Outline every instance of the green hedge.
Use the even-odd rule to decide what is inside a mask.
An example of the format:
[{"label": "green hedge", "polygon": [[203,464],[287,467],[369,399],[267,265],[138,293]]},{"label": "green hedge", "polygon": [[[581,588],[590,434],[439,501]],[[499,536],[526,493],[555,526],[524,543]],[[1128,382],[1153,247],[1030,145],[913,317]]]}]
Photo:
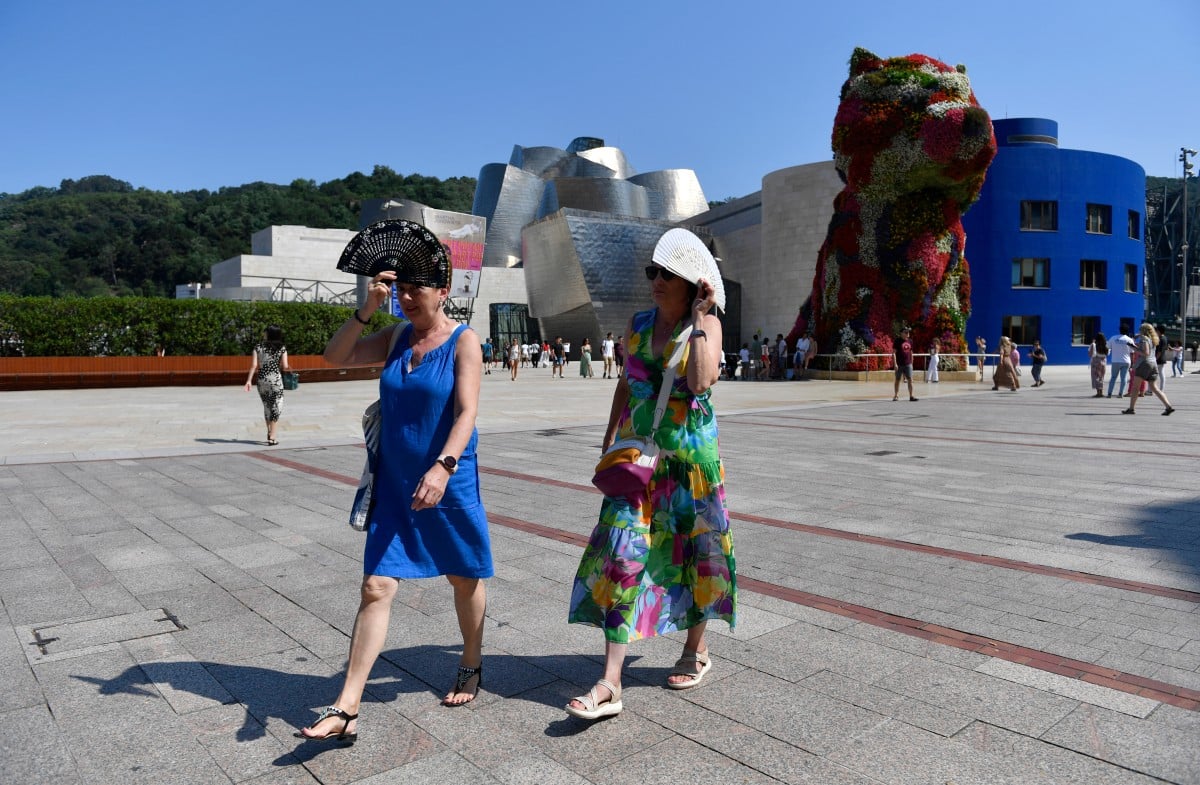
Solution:
[{"label": "green hedge", "polygon": [[[351,315],[351,308],[316,303],[234,302],[198,299],[182,300],[162,298],[55,298],[0,295],[0,356],[151,356],[160,344],[170,356],[247,355],[260,340],[266,325],[280,325],[289,353],[296,355],[321,355],[328,340]],[[374,331],[397,320],[379,311],[372,317],[369,330]]]}]

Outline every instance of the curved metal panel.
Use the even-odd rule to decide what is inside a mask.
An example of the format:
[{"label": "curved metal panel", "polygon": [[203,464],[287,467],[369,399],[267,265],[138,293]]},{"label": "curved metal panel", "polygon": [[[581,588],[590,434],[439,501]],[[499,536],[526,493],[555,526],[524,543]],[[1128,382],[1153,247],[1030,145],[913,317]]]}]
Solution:
[{"label": "curved metal panel", "polygon": [[567,151],[558,148],[547,146],[524,147],[517,145],[514,149],[509,163],[533,174],[540,175],[551,167],[557,165],[569,155]]},{"label": "curved metal panel", "polygon": [[538,211],[539,218],[549,215],[564,207],[612,214],[625,217],[650,218],[650,208],[646,190],[642,187],[625,180],[576,177],[562,177],[547,183]]},{"label": "curved metal panel", "polygon": [[667,223],[606,215],[582,214],[568,209],[529,226],[523,231],[526,253],[525,272],[531,315],[540,319],[544,335],[562,335],[574,344],[585,336],[591,338],[594,345],[608,332],[622,334],[632,313],[651,306],[649,287],[642,270],[650,259],[658,239],[671,227]]},{"label": "curved metal panel", "polygon": [[631,176],[629,180],[661,195],[658,211],[653,217],[660,220],[676,222],[685,220],[708,210],[708,204],[695,171],[690,169],[668,169]]},{"label": "curved metal panel", "polygon": [[473,199],[472,214],[486,217],[490,222],[494,214],[500,197],[507,165],[499,163],[491,163],[481,167],[477,180],[477,184]]},{"label": "curved metal panel", "polygon": [[599,179],[617,179],[617,172],[604,165],[576,156],[571,156],[564,159],[542,172],[541,176],[545,179],[551,179],[563,177],[583,177]]},{"label": "curved metal panel", "polygon": [[488,228],[483,263],[484,267],[513,267],[521,262],[521,229],[535,217],[544,183],[539,177],[511,165],[493,164],[483,167],[476,193],[476,206],[481,204],[481,192],[485,198],[494,190],[498,193],[491,213],[472,211],[478,215],[482,215],[488,219]]},{"label": "curved metal panel", "polygon": [[600,147],[579,152],[578,157],[597,163],[614,171],[617,177],[627,179],[636,174],[636,170],[630,166],[621,150],[615,147]]}]

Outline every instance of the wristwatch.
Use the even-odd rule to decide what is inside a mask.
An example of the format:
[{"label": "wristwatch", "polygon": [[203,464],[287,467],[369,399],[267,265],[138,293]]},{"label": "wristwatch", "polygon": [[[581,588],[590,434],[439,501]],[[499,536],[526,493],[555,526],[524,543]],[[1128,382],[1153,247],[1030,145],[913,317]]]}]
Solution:
[{"label": "wristwatch", "polygon": [[455,474],[458,469],[458,460],[449,454],[440,456],[436,462],[443,466],[447,471],[451,475]]},{"label": "wristwatch", "polygon": [[697,329],[692,332],[690,336],[692,338],[703,338],[707,339],[707,333],[703,330]]}]

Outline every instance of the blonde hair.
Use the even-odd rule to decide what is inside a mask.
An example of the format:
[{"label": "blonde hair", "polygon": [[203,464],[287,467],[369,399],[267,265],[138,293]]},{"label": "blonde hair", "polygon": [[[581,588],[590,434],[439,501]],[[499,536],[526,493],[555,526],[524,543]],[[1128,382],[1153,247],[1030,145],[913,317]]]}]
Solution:
[{"label": "blonde hair", "polygon": [[1157,332],[1153,325],[1149,323],[1142,323],[1139,333],[1149,338],[1152,347],[1156,347],[1159,341],[1159,337]]}]

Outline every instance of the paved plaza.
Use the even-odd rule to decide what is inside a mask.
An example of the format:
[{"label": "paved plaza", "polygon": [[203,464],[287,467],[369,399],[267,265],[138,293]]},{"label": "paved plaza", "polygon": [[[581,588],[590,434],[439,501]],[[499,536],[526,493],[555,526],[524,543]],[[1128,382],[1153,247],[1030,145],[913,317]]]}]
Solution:
[{"label": "paved plaza", "polygon": [[498,573],[488,584],[483,690],[465,709],[439,706],[456,666],[458,637],[449,588],[443,579],[401,582],[382,658],[371,676],[354,747],[300,742],[291,733],[337,696],[357,600],[363,538],[344,523],[364,457],[357,420],[375,394],[375,382],[311,384],[287,394],[278,447],[266,448],[258,396],[233,387],[0,392],[0,671],[0,782],[28,785],[224,783],[504,783],[818,783],[824,785],[1113,784],[1200,783],[1200,484],[1197,480],[1200,375],[1166,380],[1174,416],[1149,397],[1123,417],[1124,400],[1091,398],[1085,367],[1047,367],[1045,387],[992,393],[985,384],[917,382],[918,402],[891,401],[891,383],[721,383],[714,391],[733,518],[741,603],[739,626],[710,625],[713,670],[694,691],[663,687],[683,636],[638,641],[630,647],[622,715],[592,724],[570,718],[561,707],[600,676],[602,635],[565,621],[570,583],[601,500],[590,484],[613,382],[572,376],[560,381],[539,369],[483,377],[479,455]]}]

